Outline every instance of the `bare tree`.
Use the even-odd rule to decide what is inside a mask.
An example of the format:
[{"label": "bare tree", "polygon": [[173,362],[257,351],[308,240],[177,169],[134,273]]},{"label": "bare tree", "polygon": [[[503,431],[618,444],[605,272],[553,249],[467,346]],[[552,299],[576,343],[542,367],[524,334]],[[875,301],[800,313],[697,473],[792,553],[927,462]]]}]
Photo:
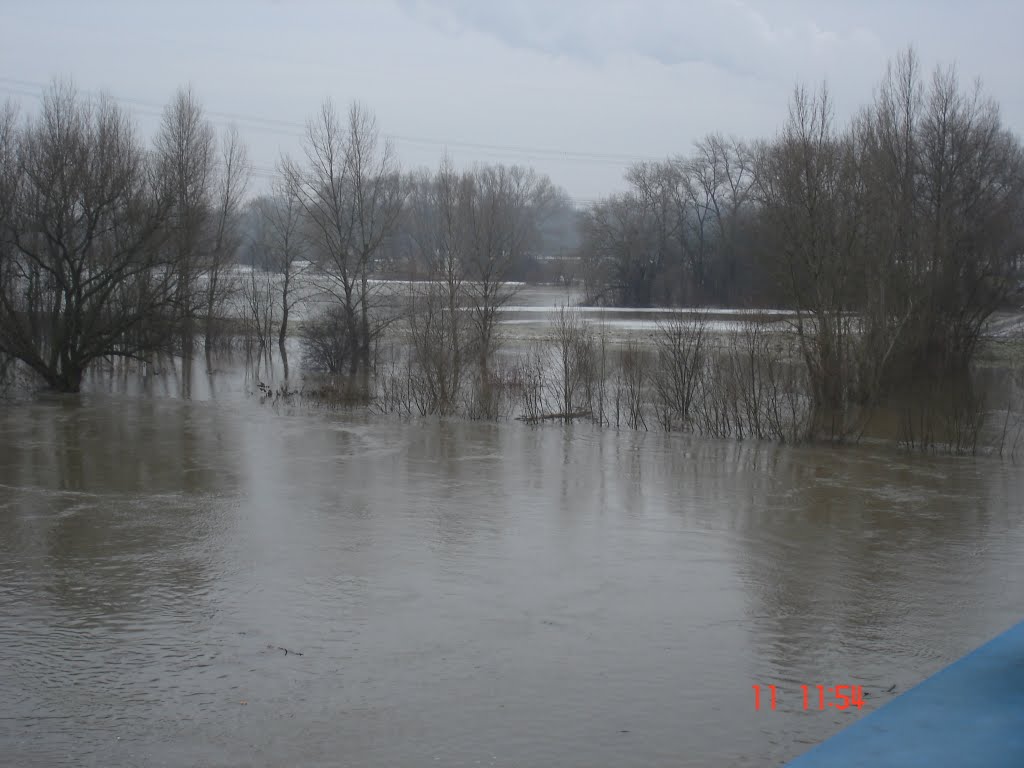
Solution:
[{"label": "bare tree", "polygon": [[189,88],[181,88],[165,109],[155,143],[162,181],[173,204],[169,244],[178,274],[178,316],[183,350],[187,356],[192,349],[197,321],[201,322],[205,348],[209,352],[226,303],[238,286],[228,273],[236,262],[241,240],[238,223],[251,172],[247,149],[236,128],[228,127],[219,140],[196,94]]},{"label": "bare tree", "polygon": [[[0,233],[5,233],[12,219],[20,176],[18,165],[18,120],[19,114],[17,106],[8,99],[0,110]],[[6,295],[19,280],[12,250],[5,237],[0,236],[0,295]],[[7,350],[0,336],[0,393],[4,392],[12,380],[15,367],[15,360]]]},{"label": "bare tree", "polygon": [[203,258],[206,253],[212,207],[211,197],[216,171],[216,137],[212,126],[205,118],[197,96],[189,87],[179,90],[164,111],[160,129],[155,142],[164,194],[173,201],[172,213],[169,223],[169,247],[176,272],[176,312],[180,329],[183,352],[189,356],[194,342],[195,320],[202,315],[204,293],[198,284],[204,268]]},{"label": "bare tree", "polygon": [[20,360],[56,390],[78,392],[86,368],[96,359],[113,356],[134,357],[160,346],[178,283],[161,247],[169,208],[129,116],[109,97],[87,102],[70,84],[56,83],[45,93],[41,112],[17,131],[9,108],[0,119],[0,338],[0,351]]},{"label": "bare tree", "polygon": [[412,284],[409,323],[416,365],[421,372],[427,395],[426,413],[452,414],[460,403],[469,363],[471,338],[467,312],[470,305],[466,279],[468,265],[465,253],[467,237],[462,214],[463,188],[470,180],[456,172],[449,158],[445,157],[437,173],[417,176],[409,181],[410,192],[408,215],[411,220],[408,229],[419,252],[419,260],[427,263],[427,282]]},{"label": "bare tree", "polygon": [[[686,181],[684,164],[676,161],[668,161],[661,163],[643,163],[635,165],[626,172],[626,180],[632,185],[632,195],[640,217],[632,223],[641,230],[643,248],[626,262],[634,271],[629,278],[630,305],[645,307],[657,302],[669,302],[675,298],[669,285],[659,285],[658,279],[671,261],[680,257],[684,250],[686,215],[680,206]],[[695,273],[698,286],[703,286],[705,266],[702,259]]]},{"label": "bare tree", "polygon": [[354,103],[349,110],[347,124],[341,121],[331,102],[327,100],[316,117],[307,122],[305,145],[306,167],[286,159],[282,163],[283,173],[302,206],[310,225],[312,252],[320,274],[317,286],[338,301],[347,323],[346,337],[353,346],[346,356],[350,374],[368,373],[372,343],[378,330],[377,320],[372,318],[370,273],[385,241],[393,233],[402,205],[402,194],[397,163],[390,142],[381,142],[375,118],[365,107]]},{"label": "bare tree", "polygon": [[375,115],[358,102],[350,107],[348,125],[348,160],[352,183],[351,211],[354,222],[354,248],[360,265],[359,276],[362,299],[360,307],[360,358],[365,371],[369,369],[371,354],[371,343],[379,331],[380,319],[371,324],[371,295],[369,275],[388,238],[393,235],[404,202],[399,166],[390,139],[382,142]]},{"label": "bare tree", "polygon": [[696,233],[696,243],[689,241],[687,250],[695,253],[690,262],[700,265],[700,278],[708,280],[708,258],[713,255],[714,285],[710,292],[726,304],[733,304],[742,295],[749,292],[741,283],[742,277],[739,272],[742,222],[752,207],[753,157],[747,146],[738,140],[725,138],[719,134],[712,134],[697,143],[694,157],[684,163],[686,175],[686,197],[692,211],[690,228]]},{"label": "bare tree", "polygon": [[[256,359],[256,375],[259,370],[259,362],[265,358],[269,361],[274,328],[277,302],[275,286],[275,274],[267,270],[267,263],[258,258],[249,272],[242,281],[241,289],[244,305],[247,350],[250,357]],[[256,343],[256,355],[252,354],[251,343],[254,339]]]},{"label": "bare tree", "polygon": [[692,419],[691,409],[698,387],[701,371],[705,361],[709,333],[706,313],[691,318],[674,317],[666,321],[659,321],[656,337],[657,359],[652,376],[656,407],[661,425],[667,431],[688,426]]},{"label": "bare tree", "polygon": [[646,418],[648,387],[649,382],[648,357],[646,353],[635,340],[629,340],[622,352],[616,377],[615,395],[616,426],[619,426],[620,419],[624,417],[627,428],[648,430]]},{"label": "bare tree", "polygon": [[551,334],[551,343],[554,348],[554,381],[556,388],[554,400],[559,416],[567,422],[575,418],[592,415],[596,367],[596,347],[593,333],[578,309],[562,306],[556,311]]},{"label": "bare tree", "polygon": [[582,253],[588,262],[587,279],[588,300],[592,303],[633,306],[649,306],[654,292],[654,286],[663,265],[657,245],[656,227],[652,220],[651,211],[635,193],[627,193],[612,196],[594,205],[584,216]]},{"label": "bare tree", "polygon": [[855,311],[858,305],[856,272],[862,247],[864,194],[852,137],[837,133],[834,124],[831,99],[825,86],[816,95],[798,87],[791,103],[789,120],[776,144],[761,147],[757,177],[758,194],[772,244],[781,256],[778,278],[784,282],[796,317],[795,328],[813,388],[822,428],[835,438],[846,437],[854,428],[850,406],[874,394],[861,391],[857,365]]},{"label": "bare tree", "polygon": [[260,253],[261,265],[279,276],[279,288],[277,294],[277,301],[280,311],[280,321],[278,327],[278,347],[282,359],[284,378],[288,380],[289,368],[286,346],[289,320],[295,307],[305,298],[305,287],[302,281],[309,264],[307,260],[308,242],[304,228],[303,210],[298,191],[286,181],[279,181],[274,186],[272,196],[257,199],[253,204],[258,217],[257,232],[257,248]]},{"label": "bare tree", "polygon": [[591,259],[590,290],[592,299],[626,305],[730,303],[750,298],[755,291],[749,233],[754,215],[752,154],[744,143],[713,134],[697,144],[693,156],[636,164],[625,173],[631,190],[593,204],[583,222],[584,254]]},{"label": "bare tree", "polygon": [[920,180],[917,195],[920,247],[916,268],[925,275],[926,292],[918,304],[916,354],[910,356],[933,372],[954,374],[965,371],[973,356],[985,322],[1006,297],[1014,261],[1024,249],[1020,224],[1024,203],[1024,165],[1019,140],[1003,127],[997,105],[983,94],[980,83],[965,91],[961,89],[955,69],[936,69],[927,92],[918,141],[920,150]]},{"label": "bare tree", "polygon": [[238,287],[227,273],[237,262],[237,254],[242,242],[239,222],[242,211],[242,203],[249,183],[251,171],[246,145],[242,141],[235,126],[231,126],[224,131],[220,144],[220,161],[214,184],[213,217],[207,251],[202,260],[206,279],[204,316],[205,326],[205,347],[208,355],[211,349],[215,323],[221,314],[226,301]]},{"label": "bare tree", "polygon": [[478,168],[460,185],[460,202],[465,228],[465,253],[471,305],[470,315],[474,326],[476,350],[482,378],[486,379],[490,359],[498,347],[497,324],[498,313],[515,295],[517,288],[508,281],[513,268],[537,244],[538,228],[549,210],[556,193],[548,178],[536,174],[533,170],[518,166],[497,165]]},{"label": "bare tree", "polygon": [[18,127],[19,112],[16,104],[8,100],[0,110],[0,169],[4,173],[0,178],[0,222],[7,222],[13,212],[17,187],[19,178],[18,159],[19,134]]}]

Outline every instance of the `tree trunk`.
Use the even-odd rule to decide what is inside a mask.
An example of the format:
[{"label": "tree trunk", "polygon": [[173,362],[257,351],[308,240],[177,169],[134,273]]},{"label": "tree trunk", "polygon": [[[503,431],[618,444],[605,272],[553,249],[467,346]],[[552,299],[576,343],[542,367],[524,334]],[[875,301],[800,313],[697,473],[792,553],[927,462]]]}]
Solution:
[{"label": "tree trunk", "polygon": [[289,367],[284,335],[279,337],[279,351],[281,356],[283,367],[283,376],[285,381],[287,382],[289,375]]},{"label": "tree trunk", "polygon": [[53,390],[63,393],[76,393],[80,392],[81,384],[84,374],[84,369],[82,366],[70,363],[65,363],[60,371],[55,371],[44,375],[43,377],[49,387]]}]

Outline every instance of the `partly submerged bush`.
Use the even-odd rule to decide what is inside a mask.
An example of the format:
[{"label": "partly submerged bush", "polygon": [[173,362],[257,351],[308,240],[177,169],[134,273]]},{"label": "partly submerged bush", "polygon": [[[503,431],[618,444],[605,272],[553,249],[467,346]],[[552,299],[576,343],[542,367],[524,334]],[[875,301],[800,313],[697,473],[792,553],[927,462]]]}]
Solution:
[{"label": "partly submerged bush", "polygon": [[333,306],[303,325],[300,335],[304,366],[307,370],[319,372],[338,373],[348,372],[357,352],[355,336],[352,331],[352,325],[341,306]]}]

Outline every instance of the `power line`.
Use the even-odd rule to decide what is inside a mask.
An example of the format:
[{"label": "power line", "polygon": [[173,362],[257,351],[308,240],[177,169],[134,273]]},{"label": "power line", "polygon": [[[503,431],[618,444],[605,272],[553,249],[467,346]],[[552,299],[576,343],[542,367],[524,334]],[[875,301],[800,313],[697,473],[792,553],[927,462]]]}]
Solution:
[{"label": "power line", "polygon": [[[493,152],[559,152],[558,150],[471,143],[446,143],[427,139],[381,134],[397,142],[419,143],[447,148],[458,146]],[[41,83],[0,76],[0,93],[41,100],[49,86]],[[232,122],[243,121],[274,126],[295,126],[299,124],[281,120],[275,120],[203,109],[204,113],[211,123],[224,127]],[[117,97],[105,92],[107,97],[132,112],[139,112],[150,117],[162,117],[164,106],[138,99]],[[250,163],[249,170],[251,176],[271,183],[282,180],[283,176],[277,167]],[[576,208],[588,208],[600,200],[596,197],[584,197],[566,196]],[[304,131],[270,130],[299,139],[306,137]],[[94,98],[100,96],[101,92],[79,89],[81,93]],[[585,160],[591,153],[576,153],[575,159]],[[596,154],[597,158],[626,157]],[[655,159],[636,157],[632,162]],[[215,163],[219,168],[222,164],[218,159]]]},{"label": "power line", "polygon": [[[382,133],[384,137],[398,143],[470,150],[485,153],[496,153],[536,159],[559,160],[624,167],[640,162],[657,161],[664,159],[652,156],[604,153],[539,147],[442,140],[398,134]],[[305,124],[296,122],[235,113],[204,109],[206,115],[223,125],[224,121],[250,124],[257,131],[302,139],[305,135]],[[41,99],[49,86],[38,82],[5,77],[0,77],[0,83],[8,83],[20,89],[30,88],[38,92],[15,91],[11,86],[0,86],[0,90]],[[138,99],[107,95],[120,104],[134,107],[138,110],[151,116],[161,116],[164,106]],[[81,89],[87,95],[98,96],[98,92]]]}]

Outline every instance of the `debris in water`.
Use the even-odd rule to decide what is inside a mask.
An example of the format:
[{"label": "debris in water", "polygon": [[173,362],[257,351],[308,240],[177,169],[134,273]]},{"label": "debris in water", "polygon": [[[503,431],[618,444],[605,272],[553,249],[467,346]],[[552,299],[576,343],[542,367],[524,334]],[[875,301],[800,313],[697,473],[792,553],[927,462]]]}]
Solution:
[{"label": "debris in water", "polygon": [[268,643],[267,648],[272,649],[281,650],[285,652],[285,656],[290,654],[300,656],[305,655],[301,652],[298,652],[284,647],[269,645]]}]

